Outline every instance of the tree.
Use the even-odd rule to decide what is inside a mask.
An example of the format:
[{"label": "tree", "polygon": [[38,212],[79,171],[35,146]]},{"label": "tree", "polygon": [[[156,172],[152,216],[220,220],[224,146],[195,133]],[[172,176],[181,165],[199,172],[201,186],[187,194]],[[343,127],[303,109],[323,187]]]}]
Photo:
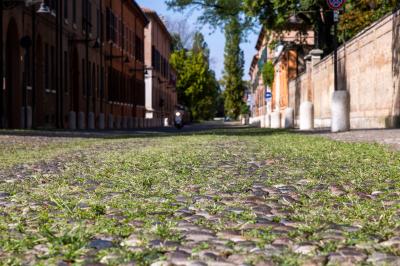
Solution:
[{"label": "tree", "polygon": [[400,1],[398,0],[352,0],[347,3],[346,8],[346,12],[342,15],[341,20],[339,26],[339,30],[343,36],[342,39],[347,39],[352,37],[366,27],[386,14],[392,11],[397,7],[399,7]]},{"label": "tree", "polygon": [[225,48],[224,69],[223,82],[225,86],[225,109],[229,116],[236,118],[240,115],[243,102],[244,92],[243,82],[242,78],[244,73],[244,57],[243,52],[240,48],[241,38],[241,28],[239,20],[237,17],[231,17],[230,21],[226,24],[225,29],[226,44]]},{"label": "tree", "polygon": [[[194,9],[198,9],[202,10],[202,14],[199,18],[199,22],[203,24],[208,24],[214,27],[223,27],[226,23],[233,16],[237,16],[243,13],[244,8],[243,4],[243,0],[166,0],[166,4],[171,8],[177,11],[181,12],[190,8]],[[240,19],[243,26],[247,26],[251,25],[252,19],[251,17],[241,16]]]},{"label": "tree", "polygon": [[[315,38],[316,46],[326,52],[330,52],[334,47],[334,37],[332,34],[332,28],[334,24],[333,17],[333,12],[328,8],[326,0],[288,0],[284,1],[278,0],[243,0],[245,10],[247,15],[257,17],[266,29],[272,30],[277,32],[288,29],[290,25],[290,17],[296,15],[302,22],[304,27],[311,27],[315,32]],[[371,23],[375,21],[395,8],[399,4],[400,0],[348,0],[344,8],[346,11],[342,16],[339,25],[338,35],[343,37],[339,40],[343,41],[352,37],[361,30]]]},{"label": "tree", "polygon": [[214,117],[216,112],[218,95],[219,89],[219,85],[215,78],[215,74],[209,67],[209,63],[207,53],[207,46],[201,33],[196,33],[197,41],[194,41],[196,49],[188,51],[184,50],[176,51],[171,55],[170,63],[177,73],[177,90],[179,102],[188,107],[194,120],[206,120]]},{"label": "tree", "polygon": [[244,8],[247,14],[251,16],[257,17],[266,29],[278,32],[286,30],[295,25],[291,25],[290,18],[295,15],[301,20],[303,28],[312,27],[316,33],[315,38],[316,46],[328,52],[332,50],[334,42],[333,37],[331,33],[331,29],[334,24],[332,12],[324,12],[327,8],[326,0],[288,0],[284,1],[276,0],[244,0]]},{"label": "tree", "polygon": [[271,88],[273,85],[275,73],[274,65],[271,61],[267,61],[263,66],[262,71],[262,76],[264,84],[269,86]]},{"label": "tree", "polygon": [[210,52],[207,44],[205,41],[203,34],[199,32],[194,33],[193,42],[192,51],[195,53],[202,53],[205,57],[208,62],[209,58]]},{"label": "tree", "polygon": [[253,21],[252,17],[244,16],[244,11],[243,0],[166,0],[168,6],[178,11],[182,11],[189,8],[199,9],[202,10],[202,14],[199,18],[199,23],[208,24],[215,28],[219,27],[223,28],[227,38],[225,48],[225,68],[224,73],[225,95],[225,109],[232,116],[237,117],[240,113],[240,107],[243,101],[243,90],[242,81],[243,75],[244,57],[240,47],[241,42],[247,31],[251,26]]},{"label": "tree", "polygon": [[175,50],[179,50],[184,48],[189,50],[192,45],[193,40],[195,32],[185,19],[175,19],[168,17],[166,17],[166,25],[168,29],[168,31],[172,33],[173,41],[173,46],[176,47]]}]

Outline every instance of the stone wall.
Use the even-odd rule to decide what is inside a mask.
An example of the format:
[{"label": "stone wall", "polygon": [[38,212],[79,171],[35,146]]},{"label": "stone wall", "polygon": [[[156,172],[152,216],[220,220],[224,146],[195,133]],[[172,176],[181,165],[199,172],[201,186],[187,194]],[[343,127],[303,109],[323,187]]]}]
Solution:
[{"label": "stone wall", "polygon": [[[387,16],[369,27],[342,46],[338,51],[338,71],[339,89],[347,89],[350,94],[350,119],[352,128],[381,128],[398,126],[400,111],[400,96],[399,92],[400,82],[400,11]],[[329,127],[331,120],[331,100],[334,87],[333,70],[333,53],[320,60],[315,58],[307,65],[307,71],[289,83],[289,104],[295,111],[297,120],[299,115],[299,105],[308,99],[314,104],[315,127]]]}]

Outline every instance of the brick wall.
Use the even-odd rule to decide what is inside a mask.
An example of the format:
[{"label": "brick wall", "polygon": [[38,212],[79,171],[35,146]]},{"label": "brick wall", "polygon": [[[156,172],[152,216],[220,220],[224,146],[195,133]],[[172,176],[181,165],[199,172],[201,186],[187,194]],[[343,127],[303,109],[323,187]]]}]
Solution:
[{"label": "brick wall", "polygon": [[[400,113],[400,96],[399,92],[400,82],[399,74],[400,64],[400,12],[396,12],[375,23],[338,49],[339,88],[348,90],[350,94],[350,116],[352,128],[381,128],[397,126]],[[298,116],[299,105],[308,99],[314,103],[315,127],[330,127],[331,99],[333,91],[333,55],[329,54],[322,61],[314,60],[307,65],[307,71],[289,83],[290,106],[294,108],[296,116]]]}]

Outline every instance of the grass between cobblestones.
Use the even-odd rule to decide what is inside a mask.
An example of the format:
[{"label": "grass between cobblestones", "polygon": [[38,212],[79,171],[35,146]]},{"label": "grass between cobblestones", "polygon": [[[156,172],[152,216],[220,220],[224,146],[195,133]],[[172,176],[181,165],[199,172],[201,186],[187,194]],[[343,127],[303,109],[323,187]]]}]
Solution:
[{"label": "grass between cobblestones", "polygon": [[[257,265],[342,264],[349,261],[355,264],[394,263],[400,254],[400,227],[400,155],[381,146],[370,144],[351,144],[281,131],[257,129],[231,129],[179,135],[107,139],[25,138],[14,136],[0,138],[0,265],[82,265],[92,263],[115,265],[134,263],[144,265],[165,261],[175,264],[186,264],[190,261],[200,261],[212,265],[244,264]],[[214,253],[215,257],[205,255],[205,250]]]}]

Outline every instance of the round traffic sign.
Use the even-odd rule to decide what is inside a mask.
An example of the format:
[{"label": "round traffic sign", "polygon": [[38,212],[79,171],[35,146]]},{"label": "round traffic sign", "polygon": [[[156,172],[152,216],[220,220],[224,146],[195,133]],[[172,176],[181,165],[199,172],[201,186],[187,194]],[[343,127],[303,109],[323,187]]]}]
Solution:
[{"label": "round traffic sign", "polygon": [[339,9],[345,4],[346,0],[327,0],[327,3],[330,8],[334,10],[338,10]]}]

